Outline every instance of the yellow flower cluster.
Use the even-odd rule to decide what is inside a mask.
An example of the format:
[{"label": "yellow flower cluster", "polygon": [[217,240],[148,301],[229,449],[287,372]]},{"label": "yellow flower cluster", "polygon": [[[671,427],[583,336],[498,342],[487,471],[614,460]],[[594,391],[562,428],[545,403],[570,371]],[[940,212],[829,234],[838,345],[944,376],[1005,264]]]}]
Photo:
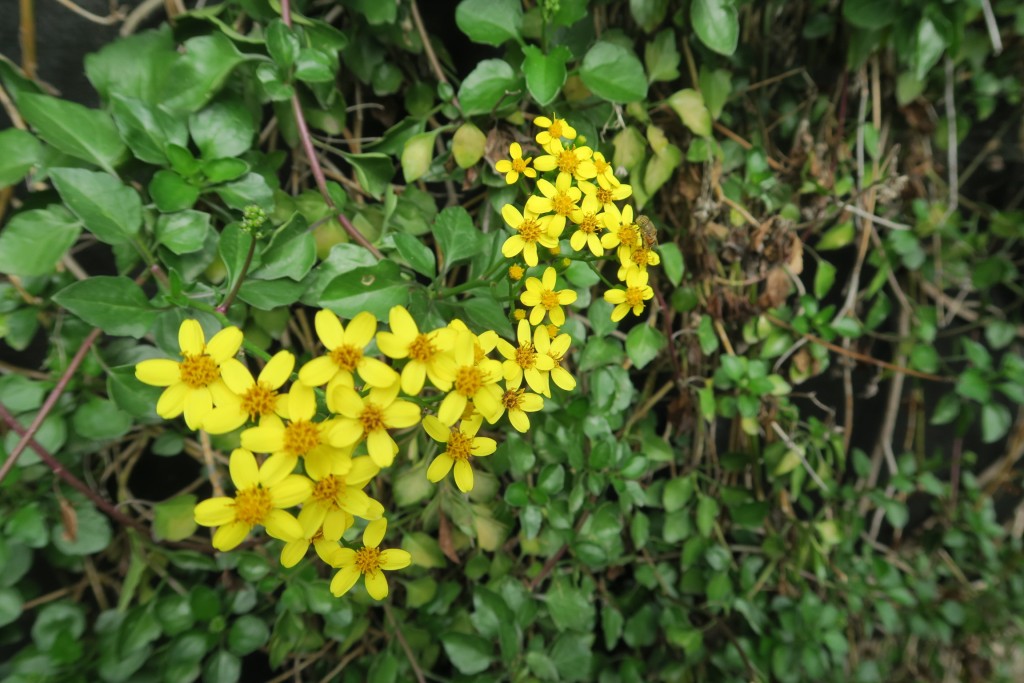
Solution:
[{"label": "yellow flower cluster", "polygon": [[[363,576],[368,593],[379,601],[389,590],[382,571],[405,568],[412,560],[404,549],[379,549],[386,530],[385,508],[364,490],[384,468],[391,466],[400,449],[393,434],[419,425],[444,448],[427,469],[428,480],[437,483],[453,470],[457,487],[465,493],[473,488],[472,458],[493,454],[496,440],[478,435],[484,421],[493,425],[504,415],[521,433],[530,427],[529,413],[543,409],[543,396],[550,396],[550,382],[569,390],[576,382],[561,363],[570,343],[568,335],[551,336],[544,325],[531,332],[528,322],[520,322],[516,347],[491,331],[476,335],[457,318],[444,328],[422,332],[407,309],[399,305],[390,310],[387,330],[378,330],[378,320],[368,312],[359,313],[345,324],[332,311],[322,310],[315,315],[315,330],[326,352],[302,365],[286,393],[282,389],[294,373],[295,357],[285,350],[275,354],[255,379],[237,356],[244,339],[235,326],[221,330],[207,343],[197,320],[185,320],[178,331],[181,360],[149,359],[136,365],[136,377],[145,384],[164,387],[156,412],[167,420],[183,415],[189,428],[221,435],[251,423],[240,435],[240,446],[230,455],[229,470],[236,493],[199,502],[195,510],[196,523],[216,528],[212,545],[223,552],[237,547],[258,525],[285,543],[280,562],[288,568],[301,561],[312,544],[319,558],[339,570],[330,586],[335,596],[344,594]],[[346,548],[340,541],[357,517],[367,521],[361,549]],[[436,414],[423,416],[420,404],[436,403]],[[373,340],[384,358],[369,353]],[[287,510],[301,505],[297,517]],[[496,350],[504,360],[489,357]],[[267,454],[260,463],[254,453]]]},{"label": "yellow flower cluster", "polygon": [[[569,238],[569,246],[575,252],[588,253],[598,260],[614,249],[619,265],[615,278],[624,285],[604,292],[605,301],[614,304],[611,319],[618,322],[630,311],[639,316],[654,293],[648,282],[648,266],[657,266],[661,260],[655,249],[654,228],[644,216],[634,217],[632,205],[620,207],[616,204],[632,196],[632,187],[617,180],[612,166],[600,152],[584,145],[576,145],[577,132],[565,119],[537,116],[533,122],[542,129],[535,138],[542,155],[524,158],[521,144],[511,143],[509,160],[500,160],[495,166],[509,184],[516,183],[520,177],[538,179],[522,209],[508,203],[502,209],[502,217],[515,233],[504,242],[501,253],[508,258],[521,257],[529,268],[539,264],[538,245],[554,255],[560,254],[559,242],[569,223],[574,229]],[[540,278],[529,277],[520,301],[531,309],[529,323],[536,326],[547,316],[553,325],[561,326],[566,319],[562,308],[576,300],[576,294],[570,290],[556,290],[556,270],[549,266]],[[517,282],[523,275],[523,268],[515,264],[509,270],[510,279]],[[537,176],[537,172],[555,174],[553,180]]]}]

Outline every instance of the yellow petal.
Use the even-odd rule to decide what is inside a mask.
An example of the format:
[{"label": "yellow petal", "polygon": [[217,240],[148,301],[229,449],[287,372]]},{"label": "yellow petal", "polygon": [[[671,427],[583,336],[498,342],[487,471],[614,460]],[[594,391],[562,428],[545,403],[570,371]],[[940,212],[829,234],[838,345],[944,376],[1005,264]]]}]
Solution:
[{"label": "yellow petal", "polygon": [[402,340],[408,343],[412,342],[419,334],[419,330],[412,316],[404,306],[394,306],[389,312],[389,324],[392,333]]},{"label": "yellow petal", "polygon": [[383,331],[378,333],[376,339],[378,347],[384,355],[390,358],[399,359],[408,357],[408,343],[403,340],[392,332]]},{"label": "yellow petal", "polygon": [[368,593],[374,600],[383,600],[388,594],[388,585],[387,580],[382,571],[377,571],[364,576],[364,582]]},{"label": "yellow petal", "polygon": [[327,349],[332,350],[343,344],[344,340],[344,329],[336,314],[326,309],[323,309],[317,312],[314,322],[317,335]]},{"label": "yellow petal", "polygon": [[140,382],[148,385],[162,387],[170,386],[181,381],[179,363],[169,359],[149,359],[136,364],[135,375]]},{"label": "yellow petal", "polygon": [[192,389],[186,392],[184,399],[184,415],[186,423],[191,430],[198,430],[202,428],[203,421],[212,410],[213,406],[211,391],[205,387],[201,387],[196,389]]},{"label": "yellow petal", "polygon": [[331,380],[339,371],[338,365],[332,360],[330,356],[321,356],[308,361],[299,371],[299,379],[302,384],[311,387],[321,386]]},{"label": "yellow petal", "polygon": [[178,383],[170,386],[162,392],[155,409],[158,415],[165,419],[172,419],[178,417],[184,410],[185,398],[190,390],[188,386],[182,383]]},{"label": "yellow petal", "polygon": [[325,516],[323,522],[323,535],[325,539],[332,540],[339,540],[347,529],[351,525],[353,520],[352,516],[339,510],[330,510]]},{"label": "yellow petal", "polygon": [[502,254],[507,258],[512,258],[525,249],[526,243],[520,235],[516,234],[506,239],[502,246]]},{"label": "yellow petal", "polygon": [[454,424],[462,415],[468,402],[466,397],[453,391],[445,396],[438,411],[438,418],[442,423],[449,424]]},{"label": "yellow petal", "polygon": [[234,499],[230,497],[217,497],[202,501],[196,505],[194,512],[194,518],[197,524],[209,527],[219,527],[235,521]]},{"label": "yellow petal", "polygon": [[455,461],[454,470],[454,477],[457,485],[461,492],[468,493],[473,489],[474,481],[474,477],[472,468],[468,461],[464,460]]},{"label": "yellow petal", "polygon": [[345,330],[344,339],[345,344],[361,349],[367,345],[376,333],[377,325],[377,321],[375,316],[369,312],[363,311],[356,315],[349,323]]},{"label": "yellow petal", "polygon": [[388,433],[382,430],[378,430],[370,433],[367,437],[367,450],[370,456],[376,464],[382,468],[390,467],[393,463],[394,457],[398,450],[397,445]]},{"label": "yellow petal", "polygon": [[[303,531],[303,538],[311,538],[315,535],[322,525],[327,513],[327,508],[318,502],[311,502],[303,506],[298,516],[298,520]],[[336,538],[331,540],[338,540]]]},{"label": "yellow petal", "polygon": [[217,435],[226,434],[235,430],[242,426],[248,419],[248,415],[237,408],[214,408],[203,421],[203,430],[213,435]]},{"label": "yellow petal", "polygon": [[332,399],[333,411],[348,418],[356,419],[363,411],[365,407],[364,400],[354,389],[346,386],[338,386],[332,392]]},{"label": "yellow petal", "polygon": [[425,431],[435,440],[441,443],[447,443],[451,434],[450,427],[441,422],[438,418],[432,415],[428,415],[423,418],[422,425]]},{"label": "yellow petal", "polygon": [[294,355],[291,352],[282,350],[275,354],[259,374],[259,381],[273,389],[279,389],[290,377],[295,365],[296,360]]},{"label": "yellow petal", "polygon": [[364,434],[363,426],[357,419],[351,418],[339,418],[334,421],[334,425],[328,434],[328,439],[332,446],[343,448],[357,444]]},{"label": "yellow petal", "polygon": [[381,412],[386,425],[390,428],[396,428],[400,429],[410,427],[418,423],[420,419],[421,412],[419,406],[411,402],[402,400],[396,400],[388,406]]},{"label": "yellow petal", "polygon": [[334,577],[331,582],[330,587],[331,593],[336,597],[340,597],[347,593],[354,585],[361,574],[357,568],[353,565],[347,565],[340,570]]},{"label": "yellow petal", "polygon": [[387,549],[381,552],[380,557],[381,568],[385,570],[396,570],[404,568],[411,564],[411,554],[405,550],[399,549]]},{"label": "yellow petal", "polygon": [[387,520],[383,518],[368,523],[363,534],[362,541],[364,546],[370,548],[374,548],[378,547],[384,536],[387,528]]},{"label": "yellow petal", "polygon": [[263,522],[268,535],[287,542],[297,540],[303,537],[302,528],[297,519],[286,511],[279,509],[273,509],[266,517]]},{"label": "yellow petal", "polygon": [[238,521],[219,527],[214,534],[212,541],[212,545],[217,549],[223,552],[230,551],[239,545],[251,531],[251,527],[246,523]]},{"label": "yellow petal", "polygon": [[288,394],[288,413],[292,421],[307,421],[312,420],[316,413],[316,403],[315,394],[312,387],[301,382],[292,384]]},{"label": "yellow petal", "polygon": [[284,426],[280,419],[275,415],[263,417],[259,426],[243,431],[240,438],[242,447],[254,452],[265,453],[274,453],[282,450],[284,446]]},{"label": "yellow petal", "polygon": [[473,440],[471,450],[472,455],[479,457],[484,457],[492,454],[496,451],[497,445],[496,440],[486,437],[475,437]]},{"label": "yellow petal", "polygon": [[518,209],[513,204],[505,204],[502,208],[501,212],[503,218],[508,225],[513,228],[516,228],[523,223],[525,219]]},{"label": "yellow petal", "polygon": [[271,502],[275,507],[284,508],[295,506],[306,501],[312,493],[312,483],[307,477],[296,474],[289,474],[270,488]]},{"label": "yellow petal", "polygon": [[422,390],[427,372],[427,367],[422,361],[412,360],[402,369],[401,376],[401,390],[411,396],[417,396]]},{"label": "yellow petal", "polygon": [[212,338],[207,346],[207,352],[214,360],[218,365],[237,354],[243,342],[243,332],[238,328],[233,326],[225,328],[219,332]]},{"label": "yellow petal", "polygon": [[252,452],[243,448],[238,448],[231,452],[229,463],[229,468],[231,479],[237,489],[247,489],[259,485],[259,468]]},{"label": "yellow petal", "polygon": [[537,158],[534,163],[535,168],[539,171],[544,172],[550,171],[557,167],[557,159],[551,155],[545,155]]},{"label": "yellow petal", "polygon": [[357,368],[360,376],[370,387],[387,388],[397,383],[399,379],[398,373],[391,367],[379,360],[365,355],[359,362]]},{"label": "yellow petal", "polygon": [[625,300],[625,290],[617,289],[613,289],[605,292],[603,296],[608,303],[617,304],[622,304]]},{"label": "yellow petal", "polygon": [[300,539],[286,543],[281,552],[280,561],[285,568],[289,568],[295,566],[305,555],[310,544],[308,540],[304,539]]},{"label": "yellow petal", "polygon": [[428,468],[426,475],[429,481],[436,483],[442,480],[452,468],[454,461],[447,453],[442,453],[433,460]]},{"label": "yellow petal", "polygon": [[205,337],[201,326],[197,320],[193,319],[187,319],[182,322],[179,328],[178,337],[179,347],[183,353],[191,356],[203,354],[205,346]]}]

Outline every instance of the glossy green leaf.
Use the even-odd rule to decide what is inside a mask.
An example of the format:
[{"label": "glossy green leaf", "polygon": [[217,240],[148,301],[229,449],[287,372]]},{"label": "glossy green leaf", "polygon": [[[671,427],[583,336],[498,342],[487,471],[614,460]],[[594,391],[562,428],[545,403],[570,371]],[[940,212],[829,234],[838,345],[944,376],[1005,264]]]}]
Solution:
[{"label": "glossy green leaf", "polygon": [[196,496],[189,494],[185,494],[156,504],[153,509],[153,527],[154,537],[158,540],[178,541],[187,538],[193,534],[197,527],[194,517],[194,511],[197,500]]},{"label": "glossy green leaf", "polygon": [[473,41],[498,47],[509,40],[521,41],[520,37],[523,15],[521,2],[517,0],[462,0],[456,8],[455,21],[459,29]]},{"label": "glossy green leaf", "polygon": [[413,269],[429,278],[435,278],[436,272],[434,253],[418,238],[408,234],[401,233],[394,235],[395,246],[402,258],[406,260]]},{"label": "glossy green leaf", "polygon": [[842,13],[845,20],[852,25],[864,29],[879,29],[889,25],[897,18],[898,6],[888,0],[845,0],[842,5]]},{"label": "glossy green leaf", "polygon": [[738,14],[734,4],[734,0],[693,0],[691,7],[691,20],[695,31],[700,40],[712,50],[726,56],[732,55],[736,51],[739,35],[739,27]]},{"label": "glossy green leaf", "polygon": [[191,116],[188,124],[191,135],[204,159],[213,159],[240,156],[251,147],[256,131],[256,125],[252,113],[242,100],[225,98],[213,102]]},{"label": "glossy green leaf", "polygon": [[49,96],[25,93],[19,99],[19,109],[26,121],[34,128],[41,138],[61,151],[74,157],[95,164],[113,175],[115,167],[127,156],[127,149],[120,137],[111,117],[106,112],[87,108],[76,103]]},{"label": "glossy green leaf", "polygon": [[190,113],[198,111],[218,92],[233,70],[246,59],[222,32],[209,35],[194,37],[184,42],[185,52],[171,67],[167,80],[176,86],[171,96],[164,102],[164,106],[170,111],[177,113]]},{"label": "glossy green leaf", "polygon": [[681,252],[676,244],[671,242],[659,244],[657,248],[661,261],[661,266],[666,276],[673,285],[677,287],[681,284],[684,271],[684,264]]},{"label": "glossy green leaf", "polygon": [[676,46],[676,37],[674,31],[670,29],[665,29],[657,34],[654,38],[645,44],[644,53],[644,61],[646,66],[648,77],[651,82],[662,81],[673,81],[679,77],[679,65],[681,57]]},{"label": "glossy green leaf", "polygon": [[414,135],[406,140],[401,156],[401,164],[405,182],[410,183],[422,177],[429,170],[434,154],[434,143],[439,131],[435,130]]},{"label": "glossy green leaf", "polygon": [[274,19],[267,27],[266,42],[268,51],[275,62],[284,69],[290,69],[298,57],[300,49],[300,41],[295,30],[289,27],[281,19]]},{"label": "glossy green leaf", "polygon": [[30,168],[39,162],[42,148],[38,140],[28,132],[14,128],[0,132],[0,190],[20,181],[26,175]]},{"label": "glossy green leaf", "polygon": [[146,295],[136,283],[127,277],[94,276],[88,279],[72,283],[54,295],[54,302],[91,325],[99,328],[108,334],[140,338],[149,332],[159,312],[152,308]]},{"label": "glossy green leaf", "polygon": [[330,309],[343,318],[350,318],[361,311],[369,311],[379,319],[386,319],[391,308],[396,305],[407,305],[409,296],[409,282],[402,277],[399,267],[392,261],[383,261],[372,267],[358,268],[337,277],[328,284],[322,295],[321,306]]},{"label": "glossy green leaf", "polygon": [[667,103],[676,112],[683,124],[696,135],[706,137],[711,135],[712,125],[711,115],[699,91],[688,88],[676,92],[668,98]]},{"label": "glossy green leaf", "polygon": [[474,165],[483,157],[486,147],[487,137],[478,127],[471,122],[466,122],[457,129],[452,140],[452,156],[460,168],[468,168]]},{"label": "glossy green leaf", "polygon": [[352,166],[355,171],[357,180],[364,190],[377,199],[382,197],[388,184],[394,176],[394,168],[389,155],[377,152],[356,154],[342,153],[342,157]]},{"label": "glossy green leaf", "polygon": [[490,641],[478,636],[455,632],[441,634],[440,639],[446,653],[453,666],[461,673],[465,675],[475,675],[481,673],[489,668],[494,658],[494,647]]},{"label": "glossy green leaf", "polygon": [[625,347],[628,355],[637,368],[643,368],[655,358],[665,347],[667,342],[663,333],[654,327],[645,324],[638,325],[631,329],[627,335]]},{"label": "glossy green leaf", "polygon": [[1012,415],[1007,407],[999,403],[991,403],[982,407],[981,417],[982,437],[984,443],[993,443],[1004,437],[1009,430],[1012,422]]},{"label": "glossy green leaf", "polygon": [[72,424],[77,434],[85,439],[98,440],[105,440],[118,437],[128,432],[132,425],[132,419],[130,415],[120,409],[112,402],[106,399],[92,398],[77,408],[72,419]]},{"label": "glossy green leaf", "polygon": [[630,0],[629,5],[630,11],[637,24],[642,28],[645,33],[651,33],[664,21],[669,4],[668,0]]},{"label": "glossy green leaf", "polygon": [[66,205],[82,222],[86,229],[103,242],[114,245],[129,243],[137,234],[142,224],[142,205],[138,192],[106,173],[67,168],[51,170],[51,176],[57,189]]},{"label": "glossy green leaf", "polygon": [[587,87],[597,96],[605,100],[616,103],[638,102],[647,96],[647,79],[640,61],[633,52],[615,43],[604,41],[598,41],[587,51],[580,68],[580,76]]},{"label": "glossy green leaf", "polygon": [[455,263],[471,258],[479,252],[483,241],[483,235],[475,226],[471,217],[466,210],[461,207],[448,207],[439,213],[436,218],[432,230],[433,234],[438,243],[441,253],[442,270],[446,272]]},{"label": "glossy green leaf", "polygon": [[173,171],[164,169],[157,172],[149,183],[148,190],[150,195],[159,210],[166,213],[177,212],[191,209],[199,198],[200,190]]},{"label": "glossy green leaf", "polygon": [[560,45],[554,48],[546,55],[536,46],[528,45],[523,47],[524,56],[523,69],[526,80],[527,89],[540,106],[545,106],[554,100],[558,95],[567,78],[566,64],[572,55],[567,47]]},{"label": "glossy green leaf", "polygon": [[186,123],[183,119],[172,115],[159,106],[150,106],[140,100],[115,93],[111,98],[111,108],[115,123],[132,152],[138,159],[152,164],[163,165],[167,163],[166,147],[170,144],[184,146],[188,144],[188,131]]},{"label": "glossy green leaf", "polygon": [[513,104],[517,99],[511,94],[520,89],[520,82],[515,72],[508,63],[500,59],[482,60],[463,81],[458,91],[458,97],[463,111],[467,116],[489,114],[497,108],[500,103],[507,105]]},{"label": "glossy green leaf", "polygon": [[98,52],[85,56],[85,73],[95,89],[109,103],[118,95],[152,105],[156,104],[167,94],[165,89],[169,70],[179,56],[175,49],[172,33],[168,25],[156,30],[143,31],[106,44]]},{"label": "glossy green leaf", "polygon": [[69,212],[61,206],[55,205],[48,208],[25,211],[14,215],[0,233],[0,273],[29,277],[51,273],[67,251],[76,241],[81,231],[81,223]]}]

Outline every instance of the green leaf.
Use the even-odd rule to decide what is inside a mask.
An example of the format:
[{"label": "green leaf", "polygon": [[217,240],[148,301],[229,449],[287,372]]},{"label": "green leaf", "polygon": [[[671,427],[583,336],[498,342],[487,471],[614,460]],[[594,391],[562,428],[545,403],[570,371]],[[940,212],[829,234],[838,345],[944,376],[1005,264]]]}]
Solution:
[{"label": "green leaf", "polygon": [[396,305],[404,305],[408,303],[410,290],[408,281],[401,277],[401,272],[397,264],[391,261],[382,261],[374,266],[354,269],[333,279],[324,290],[319,306],[330,309],[347,320],[363,310],[373,313],[378,319],[386,319],[391,308]]},{"label": "green leaf", "polygon": [[617,44],[605,41],[598,41],[587,51],[580,68],[580,75],[583,82],[595,95],[610,102],[619,103],[639,102],[647,96],[648,87],[642,64],[633,52]]},{"label": "green leaf", "polygon": [[650,82],[676,80],[679,76],[680,55],[676,46],[676,37],[673,29],[665,29],[657,34],[655,38],[645,44],[644,60]]},{"label": "green leaf", "polygon": [[448,632],[440,636],[441,641],[448,658],[459,672],[465,675],[475,675],[481,673],[489,668],[494,658],[494,648],[490,641],[478,636],[454,632]]},{"label": "green leaf", "polygon": [[842,5],[842,13],[847,22],[856,27],[873,30],[883,28],[895,20],[898,12],[899,6],[888,0],[845,0]]},{"label": "green leaf", "polygon": [[596,617],[595,606],[590,595],[586,594],[580,589],[572,585],[568,579],[560,577],[554,581],[544,597],[550,617],[559,631],[570,630],[585,633],[593,630]]},{"label": "green leaf", "polygon": [[45,275],[53,272],[56,265],[77,239],[81,230],[80,222],[60,205],[54,205],[49,208],[25,211],[15,215],[0,233],[0,272],[25,277]]},{"label": "green leaf", "polygon": [[683,124],[696,135],[706,137],[711,135],[712,127],[712,120],[711,113],[705,105],[701,92],[688,88],[677,92],[668,98],[667,103],[676,112]]},{"label": "green leaf", "polygon": [[295,77],[306,83],[329,83],[335,81],[338,62],[336,55],[313,48],[302,48],[296,60],[295,69]]},{"label": "green leaf", "polygon": [[512,328],[507,318],[504,306],[493,296],[488,293],[481,293],[460,304],[458,307],[468,320],[482,330],[493,330],[505,338],[510,340],[514,339]]},{"label": "green leaf", "polygon": [[0,628],[12,623],[18,619],[22,613],[22,609],[23,601],[19,592],[14,588],[0,588]]},{"label": "green leaf", "polygon": [[458,96],[463,112],[467,116],[489,114],[503,101],[507,104],[512,104],[516,98],[505,96],[519,89],[519,80],[513,68],[502,59],[488,59],[480,61],[474,69],[463,81],[458,91]]},{"label": "green leaf", "polygon": [[986,340],[993,349],[1001,349],[1007,346],[1012,342],[1016,335],[1016,327],[1010,322],[1003,320],[992,320],[985,327],[984,332]]},{"label": "green leaf", "polygon": [[826,295],[833,285],[836,273],[836,268],[829,262],[822,260],[818,262],[814,283],[814,293],[816,298],[821,299]]},{"label": "green leaf", "polygon": [[706,496],[702,496],[698,503],[696,516],[697,528],[701,535],[705,538],[710,537],[719,513],[719,506],[716,500]]},{"label": "green leaf", "polygon": [[456,206],[446,208],[436,216],[433,226],[432,231],[440,249],[444,273],[454,264],[477,255],[481,248],[483,235],[474,225],[472,218],[464,208]]},{"label": "green leaf", "polygon": [[241,678],[242,666],[242,660],[237,656],[223,649],[219,649],[208,659],[203,667],[203,683],[235,683]]},{"label": "green leaf", "polygon": [[486,44],[497,47],[510,40],[521,42],[521,32],[523,15],[521,2],[517,0],[464,0],[456,7],[455,20],[458,28],[474,42]]},{"label": "green leaf", "polygon": [[945,40],[929,17],[923,17],[918,25],[915,37],[914,51],[912,53],[912,61],[914,68],[914,74],[918,81],[924,81],[931,70],[937,63],[947,47]]},{"label": "green leaf", "polygon": [[956,392],[962,396],[976,401],[982,404],[987,404],[991,399],[991,384],[985,374],[978,370],[972,368],[965,371],[958,379],[956,386]]},{"label": "green leaf", "polygon": [[158,312],[152,308],[144,292],[134,281],[125,277],[96,276],[73,283],[54,295],[53,300],[59,305],[91,325],[99,328],[108,334],[140,338],[149,332],[156,319]]},{"label": "green leaf", "polygon": [[161,215],[157,221],[155,231],[157,241],[165,246],[174,253],[179,255],[194,252],[202,249],[210,229],[211,215],[204,212],[189,210]]},{"label": "green leaf", "polygon": [[593,645],[596,636],[592,633],[583,634],[565,633],[555,639],[550,651],[550,655],[563,681],[570,682],[581,682],[593,680],[592,670],[593,666]]},{"label": "green leaf", "polygon": [[86,439],[101,440],[116,438],[128,432],[132,425],[132,419],[130,415],[122,411],[112,401],[93,397],[76,409],[72,419],[72,423],[76,433]]},{"label": "green leaf", "polygon": [[189,117],[189,130],[203,158],[207,160],[239,156],[250,149],[256,132],[256,123],[251,112],[242,100],[231,98],[216,101]]},{"label": "green leaf", "polygon": [[59,643],[61,635],[66,633],[73,638],[78,638],[85,632],[86,622],[84,610],[80,605],[62,601],[48,604],[41,609],[32,627],[32,639],[39,650],[48,651],[52,649]]},{"label": "green leaf", "polygon": [[476,164],[484,155],[487,139],[485,134],[475,125],[471,122],[465,122],[456,131],[452,140],[452,154],[459,168],[468,168]]},{"label": "green leaf", "polygon": [[732,0],[693,0],[691,7],[691,18],[695,32],[702,42],[712,50],[726,56],[732,55],[737,48],[739,33],[738,14]]},{"label": "green leaf", "polygon": [[1006,434],[1010,427],[1012,420],[1012,415],[1008,408],[1002,404],[998,403],[990,403],[982,407],[981,421],[982,427],[982,437],[984,443],[993,443],[1001,439]]},{"label": "green leaf", "polygon": [[111,99],[111,108],[115,122],[123,138],[135,156],[141,160],[152,164],[163,165],[167,163],[166,147],[170,144],[184,146],[188,144],[188,131],[186,123],[183,119],[172,115],[159,106],[150,106],[139,100],[115,93]]},{"label": "green leaf", "polygon": [[185,494],[156,504],[153,509],[154,518],[153,523],[153,532],[156,540],[162,540],[179,541],[189,537],[194,533],[197,527],[194,517],[194,511],[197,500],[195,496],[190,494]]},{"label": "green leaf", "polygon": [[413,135],[405,141],[401,157],[401,164],[404,178],[406,183],[410,183],[422,177],[429,169],[433,159],[434,147],[434,142],[439,132],[438,130]]},{"label": "green leaf", "polygon": [[183,114],[198,111],[218,92],[236,66],[246,59],[223,33],[219,33],[191,38],[184,43],[185,53],[171,67],[167,80],[175,85],[172,96],[164,101],[164,106],[170,111]]},{"label": "green leaf", "polygon": [[254,652],[266,644],[270,637],[270,631],[265,621],[257,616],[245,615],[235,620],[228,634],[228,646],[231,652],[239,656],[244,656]]},{"label": "green leaf", "polygon": [[200,193],[199,188],[191,184],[174,171],[164,169],[156,172],[148,187],[149,193],[159,210],[166,213],[175,212],[191,209],[198,199]]},{"label": "green leaf", "polygon": [[300,281],[309,273],[316,261],[316,248],[314,236],[304,228],[306,222],[299,220],[294,229],[278,233],[262,252],[262,263],[259,268],[252,271],[252,276],[257,279],[268,280],[276,280],[282,278],[288,278],[295,281]]},{"label": "green leaf", "polygon": [[572,56],[568,48],[562,45],[555,47],[547,56],[536,46],[528,45],[523,47],[525,57],[522,68],[525,76],[527,89],[539,105],[545,106],[556,98],[565,82],[567,77],[566,63]]},{"label": "green leaf", "polygon": [[44,95],[24,93],[20,97],[18,103],[22,116],[37,132],[41,138],[62,152],[97,165],[113,175],[115,167],[126,157],[127,150],[110,115],[103,111],[90,109],[75,103]]},{"label": "green leaf", "polygon": [[169,26],[165,25],[158,30],[145,31],[107,43],[101,50],[85,57],[85,72],[96,91],[110,103],[119,95],[151,105],[157,104],[165,95],[164,89],[168,72],[171,66],[179,57],[175,49],[172,33]]},{"label": "green leaf", "polygon": [[106,173],[69,168],[65,169],[54,169],[51,174],[54,184],[68,208],[84,223],[86,229],[103,242],[113,245],[129,243],[142,226],[142,205],[138,192]]},{"label": "green leaf", "polygon": [[675,145],[670,143],[649,159],[644,169],[644,189],[650,197],[670,179],[675,170],[680,167],[683,156],[682,151]]},{"label": "green leaf", "polygon": [[301,46],[297,33],[280,19],[274,19],[267,27],[266,40],[267,48],[270,55],[279,66],[286,70],[291,68],[298,56]]},{"label": "green leaf", "polygon": [[42,147],[37,139],[31,133],[14,128],[0,132],[0,189],[7,187],[20,181],[26,175],[30,168],[38,163],[42,152]]},{"label": "green leaf", "polygon": [[152,387],[139,382],[134,373],[134,365],[112,368],[108,371],[106,384],[108,395],[121,409],[138,418],[156,419],[155,406],[163,389],[158,387]]},{"label": "green leaf", "polygon": [[436,272],[433,252],[418,238],[408,234],[400,233],[394,235],[394,241],[398,252],[409,264],[413,269],[431,279],[435,278]]},{"label": "green leaf", "polygon": [[51,529],[51,542],[61,552],[67,555],[91,555],[104,549],[109,545],[112,535],[110,525],[106,517],[95,509],[92,504],[83,498],[75,497],[73,501],[73,508],[77,526],[73,538],[62,524],[58,523]]},{"label": "green leaf", "polygon": [[719,344],[718,338],[713,328],[711,317],[705,314],[701,319],[698,325],[697,334],[699,344],[704,355],[709,355],[718,350]]},{"label": "green leaf", "polygon": [[664,21],[668,5],[668,0],[630,0],[629,4],[631,13],[637,24],[642,28],[644,32],[649,34],[655,29]]},{"label": "green leaf", "polygon": [[255,308],[265,311],[270,311],[293,303],[299,300],[307,290],[309,281],[305,280],[297,282],[286,278],[271,280],[261,280],[247,279],[239,290],[238,297]]},{"label": "green leaf", "polygon": [[356,173],[356,177],[363,189],[372,196],[378,199],[382,197],[388,184],[394,175],[394,168],[389,155],[377,152],[373,153],[351,154],[342,152],[341,156],[352,166]]},{"label": "green leaf", "polygon": [[627,335],[625,346],[627,353],[637,368],[643,368],[665,348],[667,342],[664,334],[654,327],[645,324],[633,327]]},{"label": "green leaf", "polygon": [[677,287],[680,285],[684,272],[684,265],[681,253],[678,246],[674,243],[668,243],[660,244],[657,249],[661,259],[661,265],[664,270],[666,276],[673,285]]},{"label": "green leaf", "polygon": [[703,100],[713,119],[718,119],[732,90],[731,77],[731,71],[724,69],[708,70],[702,64],[699,77],[700,89]]},{"label": "green leaf", "polygon": [[690,499],[694,491],[694,481],[692,475],[673,479],[666,483],[663,493],[662,499],[665,510],[669,513],[675,512],[682,509]]}]

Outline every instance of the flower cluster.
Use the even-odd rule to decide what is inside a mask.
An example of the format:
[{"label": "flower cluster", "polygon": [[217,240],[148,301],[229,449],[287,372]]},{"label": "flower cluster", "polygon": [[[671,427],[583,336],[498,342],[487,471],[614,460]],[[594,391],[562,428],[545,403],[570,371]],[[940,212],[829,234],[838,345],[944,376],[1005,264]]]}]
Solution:
[{"label": "flower cluster", "polygon": [[[296,358],[286,350],[271,357],[256,378],[238,357],[244,334],[234,326],[222,330],[207,342],[197,320],[184,320],[178,333],[182,360],[154,359],[138,363],[135,376],[144,383],[165,388],[157,404],[157,413],[167,420],[183,415],[189,428],[222,435],[245,427],[228,462],[235,493],[199,502],[195,510],[196,523],[216,528],[212,545],[223,552],[237,547],[257,526],[284,543],[280,562],[288,568],[301,561],[311,545],[322,560],[339,570],[330,586],[335,596],[345,594],[362,575],[368,592],[375,600],[385,598],[389,587],[381,571],[400,569],[412,562],[408,551],[379,548],[386,530],[385,507],[365,490],[382,470],[391,466],[400,450],[398,439],[418,425],[444,449],[431,463],[425,476],[436,484],[454,470],[454,482],[463,493],[473,489],[472,459],[493,454],[497,441],[477,434],[485,423],[493,425],[504,417],[520,432],[530,429],[529,413],[542,409],[552,381],[566,390],[575,387],[575,380],[561,364],[570,344],[568,334],[551,337],[544,325],[532,331],[527,321],[520,322],[515,347],[492,331],[476,335],[459,319],[440,329],[422,331],[406,308],[398,305],[390,310],[387,330],[380,330],[376,316],[363,311],[344,324],[332,311],[322,310],[315,315],[315,330],[326,352],[295,370]],[[344,546],[342,537],[358,518],[367,521],[359,550]],[[423,406],[432,406],[434,414],[423,415]],[[297,516],[288,510],[300,506]]]},{"label": "flower cluster", "polygon": [[[577,132],[565,119],[537,116],[533,122],[542,130],[534,137],[542,152],[539,156],[523,158],[523,148],[518,142],[510,144],[510,159],[498,161],[496,168],[510,185],[522,178],[537,179],[522,209],[510,204],[503,206],[502,217],[515,233],[504,242],[502,252],[508,258],[521,257],[528,268],[539,266],[539,246],[556,255],[560,253],[560,241],[569,226],[569,246],[574,254],[569,257],[587,262],[597,271],[596,261],[613,251],[619,264],[615,277],[621,285],[604,292],[604,299],[614,305],[611,315],[612,321],[619,321],[630,311],[639,316],[654,293],[648,282],[648,266],[659,265],[654,226],[645,216],[634,216],[632,205],[617,205],[632,195],[632,188],[616,179],[612,165],[600,152],[582,144],[576,145]],[[530,309],[529,318],[530,325],[538,325],[546,316],[552,325],[561,326],[566,319],[562,307],[576,301],[575,291],[556,289],[557,272],[548,266],[540,278],[528,277],[520,301]],[[510,279],[517,282],[523,276],[522,267],[515,263],[509,270]],[[538,177],[538,171],[550,177]]]}]

